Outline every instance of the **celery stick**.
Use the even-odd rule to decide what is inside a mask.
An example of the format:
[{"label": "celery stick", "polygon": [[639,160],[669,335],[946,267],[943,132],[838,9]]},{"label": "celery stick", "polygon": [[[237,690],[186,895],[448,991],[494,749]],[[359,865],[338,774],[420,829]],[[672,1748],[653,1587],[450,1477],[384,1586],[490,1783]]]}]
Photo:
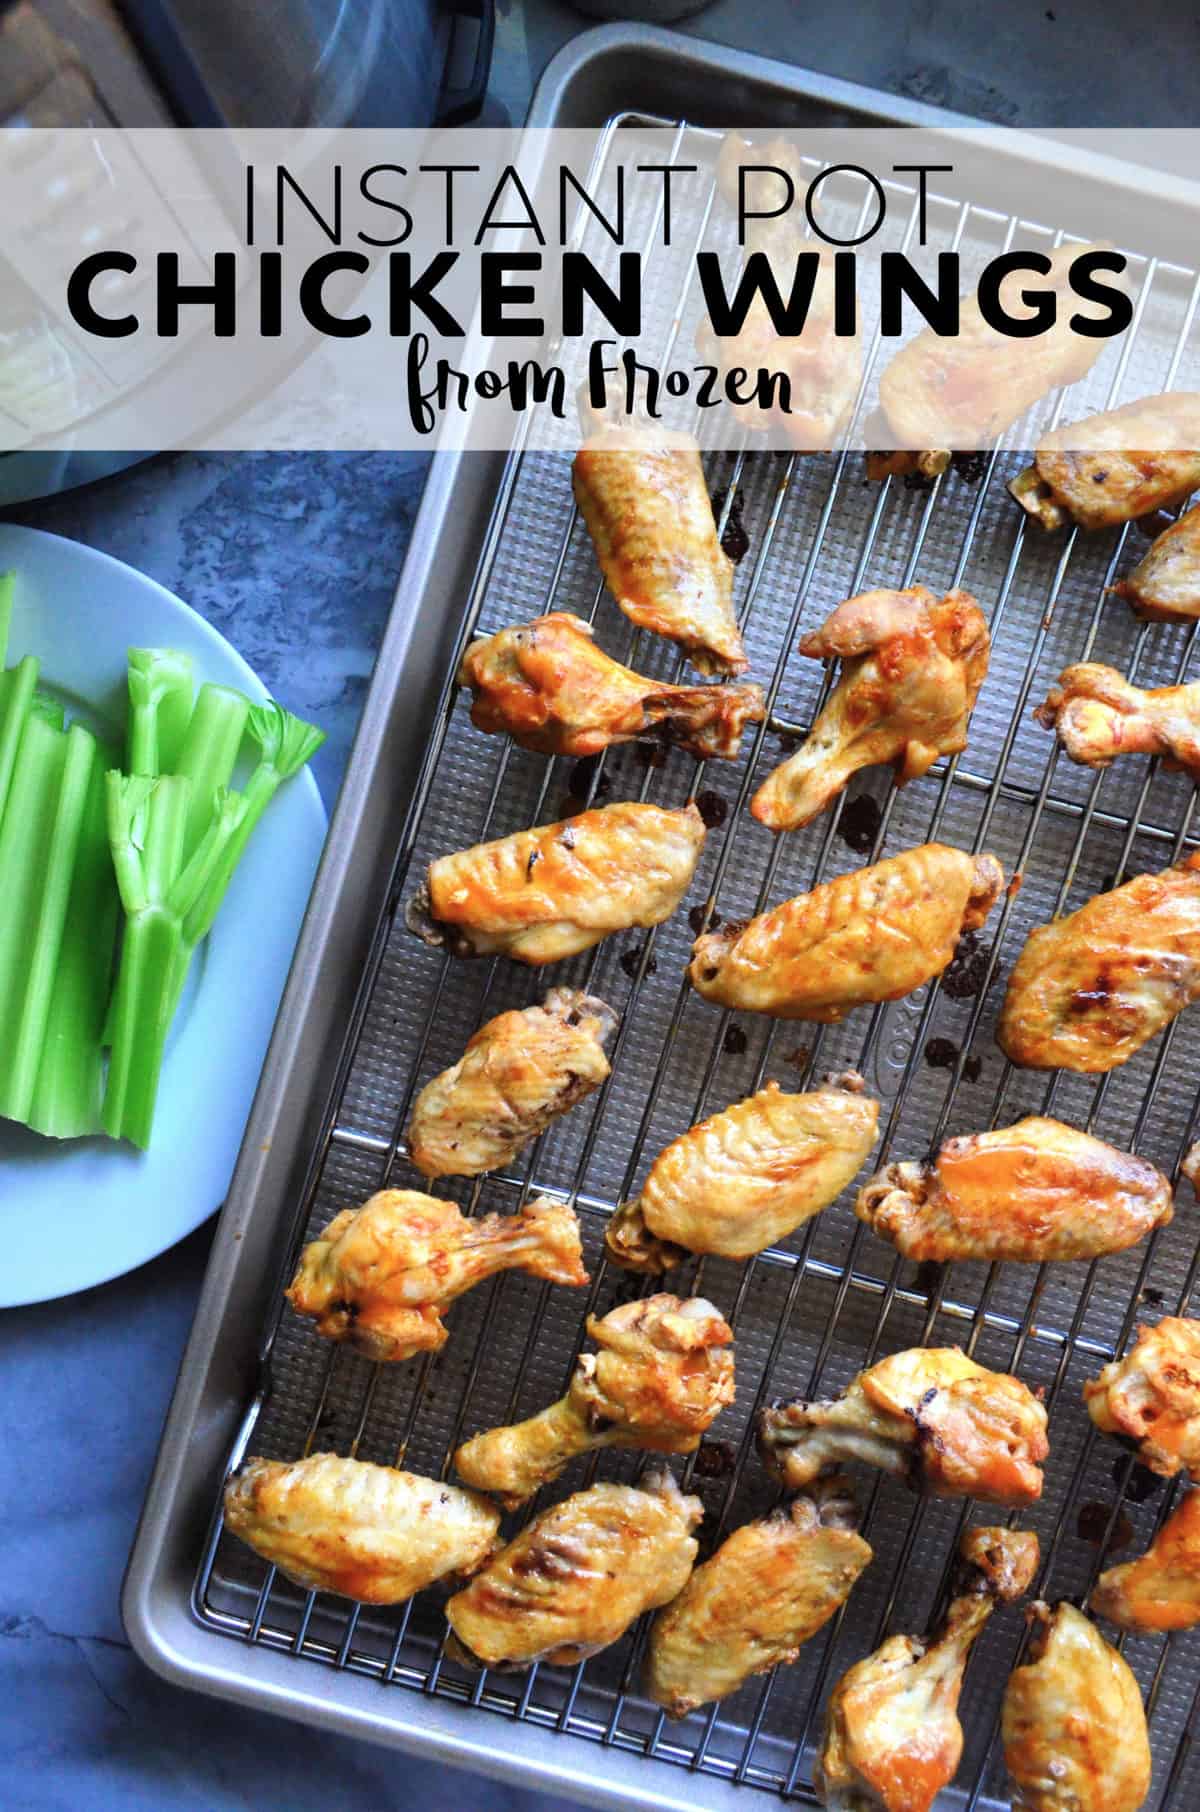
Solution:
[{"label": "celery stick", "polygon": [[0,668],[4,668],[7,658],[7,647],[15,596],[15,573],[11,570],[0,574]]},{"label": "celery stick", "polygon": [[60,731],[66,729],[66,712],[62,702],[39,688],[34,693],[30,706],[30,712],[52,727]]},{"label": "celery stick", "polygon": [[26,656],[15,668],[0,674],[0,824],[3,820],[14,767],[24,727],[32,706],[40,667],[35,657]]},{"label": "celery stick", "polygon": [[190,655],[169,649],[128,649],[128,685],[130,708],[128,731],[128,765],[131,776],[154,776],[174,773],[192,712],[193,688],[193,664]]},{"label": "celery stick", "polygon": [[189,777],[193,785],[184,847],[186,861],[195,853],[214,816],[215,794],[229,785],[239,753],[250,708],[247,698],[227,687],[206,683],[198,692],[189,726],[175,765],[168,771]]}]

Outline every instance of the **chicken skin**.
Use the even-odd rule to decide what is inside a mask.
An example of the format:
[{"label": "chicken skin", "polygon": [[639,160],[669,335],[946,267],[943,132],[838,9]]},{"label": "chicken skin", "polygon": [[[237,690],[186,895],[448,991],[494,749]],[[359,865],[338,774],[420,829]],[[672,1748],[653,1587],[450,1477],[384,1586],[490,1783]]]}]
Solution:
[{"label": "chicken skin", "polygon": [[900,785],[926,773],[940,755],[957,753],[966,747],[968,721],[988,668],[990,638],[985,619],[969,592],[953,591],[940,600],[922,586],[906,591],[875,591],[852,598],[838,606],[821,628],[799,642],[799,652],[809,658],[842,660],[842,675],[802,747],[771,774],[750,803],[753,816],[774,831],[801,829],[821,813],[860,769],[892,762]]},{"label": "chicken skin", "polygon": [[821,884],[741,926],[732,924],[696,939],[689,974],[692,986],[706,999],[727,1007],[770,1014],[779,1018],[838,1023],[856,1006],[901,998],[941,973],[951,960],[960,936],[984,923],[1005,882],[1000,864],[990,855],[976,856],[933,842]]},{"label": "chicken skin", "polygon": [[736,1692],[750,1677],[796,1659],[800,1649],[837,1611],[872,1558],[872,1549],[857,1532],[858,1511],[845,1479],[833,1475],[761,1519],[738,1528],[690,1578],[679,1596],[656,1616],[651,1630],[642,1681],[648,1697],[674,1717],[683,1717],[698,1706]]},{"label": "chicken skin", "polygon": [[447,1649],[459,1661],[500,1669],[523,1669],[537,1662],[572,1667],[617,1640],[637,1617],[670,1601],[684,1588],[699,1546],[691,1532],[703,1517],[700,1499],[682,1495],[669,1471],[648,1475],[641,1488],[600,1482],[541,1513],[445,1606],[453,1637]]},{"label": "chicken skin", "polygon": [[1095,896],[1077,911],[1031,932],[1011,973],[997,1031],[999,1047],[1013,1063],[1030,1068],[1060,1068],[1083,1073],[1105,1072],[1122,1064],[1200,995],[1200,853],[1161,873],[1141,875],[1114,890]]},{"label": "chicken skin", "polygon": [[291,1464],[251,1457],[230,1477],[224,1492],[225,1526],[288,1579],[307,1589],[327,1591],[369,1604],[398,1604],[449,1573],[467,1577],[478,1570],[495,1550],[500,1517],[494,1506],[477,1494],[404,1471],[319,1452]]},{"label": "chicken skin", "polygon": [[1095,1379],[1085,1382],[1083,1393],[1089,1415],[1099,1431],[1136,1444],[1138,1460],[1150,1471],[1167,1478],[1183,1471],[1194,1482],[1200,1482],[1200,1321],[1167,1315],[1154,1326],[1140,1325],[1133,1348],[1121,1359],[1108,1363]]},{"label": "chicken skin", "polygon": [[987,1371],[956,1348],[915,1348],[893,1355],[861,1373],[837,1400],[797,1400],[763,1409],[758,1416],[758,1448],[766,1468],[788,1488],[803,1489],[826,1468],[854,1458],[896,1475],[916,1491],[939,1497],[969,1496],[1010,1506],[1037,1501],[1042,1491],[1041,1462],[1048,1456],[1047,1415],[1042,1404],[1017,1377]]},{"label": "chicken skin", "polygon": [[865,1094],[862,1077],[852,1072],[808,1093],[786,1094],[776,1082],[694,1127],[669,1144],[653,1163],[639,1198],[623,1203],[610,1220],[605,1242],[609,1258],[628,1269],[657,1274],[681,1262],[689,1251],[743,1259],[768,1248],[835,1199],[858,1171],[876,1140],[879,1103]]},{"label": "chicken skin", "polygon": [[854,1207],[857,1216],[910,1261],[946,1263],[967,1260],[1038,1263],[1093,1258],[1124,1250],[1173,1217],[1171,1181],[1150,1163],[1054,1119],[1033,1116],[1008,1127],[948,1140],[931,1161],[890,1163],[861,1187]]},{"label": "chicken skin", "polygon": [[578,1287],[590,1281],[583,1267],[578,1221],[567,1206],[540,1198],[513,1216],[490,1214],[478,1219],[464,1218],[455,1203],[406,1189],[377,1192],[362,1208],[344,1210],[303,1251],[286,1297],[297,1314],[313,1317],[321,1337],[348,1344],[374,1361],[403,1361],[421,1352],[440,1350],[449,1336],[441,1316],[451,1301],[491,1275],[516,1268],[543,1280]]},{"label": "chicken skin", "polygon": [[697,443],[687,434],[608,426],[589,438],[574,457],[572,476],[574,496],[596,550],[606,584],[623,612],[639,627],[678,642],[698,671],[707,675],[738,675],[748,664],[732,601],[734,566],[721,547]]},{"label": "chicken skin", "polygon": [[1012,1602],[1028,1590],[1039,1561],[1037,1535],[1001,1528],[969,1528],[960,1545],[960,1579],[939,1633],[933,1637],[893,1636],[840,1677],[827,1707],[823,1736],[814,1761],[814,1788],[821,1803],[840,1812],[925,1812],[957,1772],[964,1744],[957,1706],[971,1649],[998,1604]]},{"label": "chicken skin", "polygon": [[735,1395],[731,1329],[710,1302],[659,1294],[619,1305],[602,1318],[588,1317],[587,1331],[599,1352],[580,1355],[566,1396],[522,1423],[493,1429],[466,1442],[455,1454],[455,1469],[468,1484],[496,1495],[507,1509],[517,1508],[543,1484],[557,1477],[574,1456],[607,1446],[686,1454],[696,1449],[704,1432]]},{"label": "chicken skin", "polygon": [[573,989],[553,989],[542,1004],[501,1014],[476,1031],[458,1062],[429,1082],[416,1098],[406,1135],[411,1163],[427,1177],[476,1175],[504,1166],[559,1117],[600,1087],[611,1072],[603,1044],[616,1027],[617,1015],[602,1001]]},{"label": "chicken skin", "polygon": [[1093,1611],[1126,1630],[1148,1632],[1164,1632],[1191,1628],[1200,1622],[1200,1491],[1189,1492],[1162,1526],[1147,1552],[1138,1558],[1103,1571],[1090,1600]]},{"label": "chicken skin", "polygon": [[1200,483],[1200,399],[1200,393],[1179,392],[1145,398],[1049,434],[1038,449],[1034,463],[1008,485],[1012,495],[1030,517],[1051,531],[1070,521],[1087,531],[1104,529],[1182,504]]},{"label": "chicken skin", "polygon": [[1127,681],[1115,668],[1099,663],[1084,663],[1068,667],[1034,715],[1044,728],[1053,730],[1071,761],[1102,770],[1121,754],[1143,754],[1160,757],[1168,769],[1186,772],[1193,781],[1200,782],[1200,682],[1145,690]]},{"label": "chicken skin", "polygon": [[1173,524],[1155,539],[1146,555],[1128,576],[1109,589],[1129,602],[1138,618],[1149,621],[1190,623],[1200,615],[1200,505],[1187,511]]},{"label": "chicken skin", "polygon": [[1150,1790],[1151,1754],[1141,1692],[1127,1663],[1080,1611],[1065,1601],[1052,1608],[1041,1602],[1032,1607],[1036,1627],[1028,1649],[1032,1659],[1011,1673],[1003,1701],[1002,1732],[1006,1765],[1011,1780],[1013,1812],[1136,1812]]},{"label": "chicken skin", "polygon": [[645,803],[616,803],[439,858],[428,867],[426,882],[408,906],[407,925],[428,943],[446,946],[454,956],[504,955],[533,966],[560,961],[591,947],[615,931],[661,924],[677,907],[693,877],[705,837],[705,825],[694,803],[677,811]]}]

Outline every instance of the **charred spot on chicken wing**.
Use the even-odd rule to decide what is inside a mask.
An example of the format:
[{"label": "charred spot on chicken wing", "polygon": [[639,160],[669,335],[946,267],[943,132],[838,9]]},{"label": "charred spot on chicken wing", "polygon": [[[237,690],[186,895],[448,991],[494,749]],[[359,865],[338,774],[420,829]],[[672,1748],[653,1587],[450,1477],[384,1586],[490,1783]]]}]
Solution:
[{"label": "charred spot on chicken wing", "polygon": [[1071,522],[1088,531],[1107,528],[1183,503],[1200,482],[1200,393],[1174,392],[1137,400],[1073,426],[1050,432],[1038,449],[1034,463],[1009,484],[1009,490],[1024,511],[1049,531]]}]

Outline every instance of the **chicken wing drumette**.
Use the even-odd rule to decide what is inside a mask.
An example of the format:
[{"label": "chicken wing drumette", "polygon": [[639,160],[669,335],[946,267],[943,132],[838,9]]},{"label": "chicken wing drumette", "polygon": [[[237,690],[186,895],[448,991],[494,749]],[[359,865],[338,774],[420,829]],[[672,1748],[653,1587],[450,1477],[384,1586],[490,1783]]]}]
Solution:
[{"label": "chicken wing drumette", "polygon": [[1194,781],[1200,781],[1200,682],[1145,690],[1127,681],[1115,668],[1099,663],[1083,663],[1067,668],[1034,715],[1044,728],[1054,731],[1071,761],[1102,770],[1122,754],[1145,754],[1162,758],[1167,768],[1186,772]]},{"label": "chicken wing drumette", "polygon": [[683,1717],[698,1706],[737,1691],[751,1676],[796,1659],[800,1649],[838,1609],[873,1556],[869,1545],[857,1532],[858,1512],[846,1481],[835,1475],[818,1482],[811,1493],[800,1494],[765,1517],[738,1528],[689,1579],[679,1596],[657,1615],[652,1625],[643,1677],[646,1694],[672,1717]]},{"label": "chicken wing drumette", "polygon": [[495,1550],[500,1517],[494,1506],[477,1494],[407,1472],[319,1452],[291,1464],[259,1458],[248,1459],[229,1479],[224,1493],[225,1525],[286,1577],[304,1588],[327,1591],[372,1604],[398,1604],[447,1574],[470,1575],[483,1565]]},{"label": "chicken wing drumette", "polygon": [[675,910],[691,881],[704,842],[705,826],[695,804],[676,811],[645,803],[617,803],[436,859],[428,868],[426,881],[407,908],[408,926],[427,942],[445,946],[456,956],[506,955],[535,967],[564,959],[587,949],[615,931],[660,924]]},{"label": "chicken wing drumette", "polygon": [[1084,1399],[1093,1423],[1103,1432],[1136,1444],[1140,1463],[1160,1476],[1171,1477],[1183,1470],[1193,1481],[1200,1482],[1200,1321],[1167,1315],[1155,1325],[1139,1327],[1134,1346],[1125,1356],[1106,1365],[1095,1379],[1084,1383]]},{"label": "chicken wing drumette", "polygon": [[1091,1597],[1092,1611],[1127,1630],[1152,1632],[1174,1631],[1193,1627],[1200,1622],[1200,1491],[1189,1491],[1162,1526],[1145,1555],[1103,1571]]},{"label": "chicken wing drumette", "polygon": [[515,1268],[550,1282],[579,1287],[589,1282],[582,1261],[579,1227],[573,1212],[564,1205],[539,1198],[514,1216],[491,1214],[475,1220],[463,1216],[455,1203],[406,1189],[377,1192],[362,1208],[344,1210],[303,1251],[286,1296],[297,1313],[315,1318],[318,1333],[329,1340],[347,1343],[375,1361],[400,1361],[443,1346],[449,1335],[441,1317],[452,1300],[496,1272]]},{"label": "chicken wing drumette", "polygon": [[554,612],[469,645],[460,668],[460,681],[474,693],[471,717],[478,728],[490,733],[507,733],[522,747],[550,755],[591,756],[609,746],[641,739],[672,743],[699,759],[736,759],[746,724],[763,720],[763,689],[754,683],[682,686],[651,680],[622,665],[598,648],[590,625],[568,613]]},{"label": "chicken wing drumette", "polygon": [[908,1259],[919,1263],[967,1260],[1035,1262],[1093,1258],[1125,1249],[1173,1217],[1171,1181],[1152,1164],[1052,1118],[1029,1117],[1010,1127],[949,1139],[931,1161],[891,1163],[861,1187],[855,1205],[855,1214]]},{"label": "chicken wing drumette", "polygon": [[1038,449],[1034,463],[1009,484],[1009,491],[1028,515],[1050,531],[1071,521],[1087,531],[1110,527],[1183,503],[1200,482],[1200,393],[1178,392],[1141,399],[1048,435]]},{"label": "chicken wing drumette", "polygon": [[960,1543],[961,1576],[939,1633],[933,1637],[893,1636],[840,1677],[827,1706],[823,1736],[813,1765],[814,1788],[821,1803],[840,1812],[925,1812],[957,1771],[964,1744],[957,1706],[970,1651],[997,1605],[1017,1600],[1028,1588],[1038,1565],[1039,1547],[1035,1534],[1001,1528],[972,1527]]},{"label": "chicken wing drumette", "polygon": [[617,1640],[640,1614],[669,1602],[684,1587],[698,1551],[692,1531],[704,1514],[700,1499],[682,1495],[671,1474],[649,1474],[640,1488],[611,1483],[598,1483],[541,1513],[445,1607],[453,1635],[448,1651],[457,1659],[498,1669],[521,1669],[538,1662],[571,1667]]},{"label": "chicken wing drumette", "polygon": [[1138,617],[1148,621],[1189,622],[1200,616],[1200,505],[1187,511],[1173,524],[1155,539],[1146,555],[1128,576],[1110,589],[1129,603]]},{"label": "chicken wing drumette", "polygon": [[525,1422],[488,1431],[466,1442],[455,1454],[455,1467],[466,1483],[496,1494],[507,1509],[519,1506],[543,1484],[555,1478],[575,1455],[610,1446],[674,1453],[691,1453],[717,1415],[734,1397],[733,1333],[711,1302],[660,1294],[620,1305],[602,1318],[588,1317],[587,1331],[599,1351],[580,1355],[566,1396]]},{"label": "chicken wing drumette", "polygon": [[940,1497],[968,1496],[1013,1506],[1038,1500],[1042,1487],[1041,1464],[1048,1452],[1046,1411],[1040,1401],[1014,1376],[986,1371],[957,1348],[915,1348],[895,1354],[859,1374],[841,1396],[832,1400],[797,1400],[763,1409],[758,1416],[758,1448],[766,1468],[788,1488],[804,1488],[826,1468],[855,1458],[902,1478],[912,1489]]},{"label": "chicken wing drumette", "polygon": [[940,844],[927,844],[821,884],[743,925],[730,925],[696,939],[689,975],[693,987],[705,998],[727,1007],[767,1013],[780,1018],[836,1023],[858,1005],[901,998],[942,972],[951,960],[961,934],[984,923],[1005,882],[1000,865],[991,855],[974,856]]},{"label": "chicken wing drumette", "polygon": [[771,774],[752,799],[751,814],[775,831],[800,829],[823,811],[858,770],[891,761],[900,784],[923,775],[940,755],[957,753],[966,747],[968,721],[988,667],[990,640],[986,622],[971,594],[955,590],[940,600],[920,585],[907,591],[876,591],[854,597],[838,606],[821,628],[800,641],[799,653],[817,659],[840,658],[843,674],[802,747]]},{"label": "chicken wing drumette", "polygon": [[601,1086],[611,1071],[603,1046],[615,1028],[618,1016],[602,1001],[573,989],[553,989],[542,1004],[501,1014],[476,1031],[459,1061],[426,1084],[416,1099],[406,1134],[411,1162],[426,1176],[474,1175],[503,1166],[556,1119]]}]

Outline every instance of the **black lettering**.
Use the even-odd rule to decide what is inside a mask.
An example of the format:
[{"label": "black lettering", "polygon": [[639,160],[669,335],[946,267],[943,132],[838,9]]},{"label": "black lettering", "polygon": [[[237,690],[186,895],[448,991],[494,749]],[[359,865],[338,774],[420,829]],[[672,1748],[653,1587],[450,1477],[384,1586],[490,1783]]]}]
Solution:
[{"label": "black lettering", "polygon": [[1021,290],[1021,302],[1032,311],[1024,316],[1014,316],[1001,304],[1000,287],[1006,277],[1019,271],[1046,276],[1053,268],[1047,255],[1034,252],[1008,252],[991,260],[980,275],[977,296],[980,312],[986,324],[1005,336],[1020,339],[1036,337],[1054,325],[1058,309],[1054,290]]},{"label": "black lettering", "polygon": [[880,255],[880,334],[885,337],[898,337],[904,330],[904,299],[911,301],[921,317],[936,334],[942,337],[955,337],[959,330],[959,254],[952,252],[939,252],[937,262],[937,291],[932,291],[904,253],[884,250]]},{"label": "black lettering", "polygon": [[[559,242],[564,245],[568,242],[567,212],[568,186],[594,219],[598,222],[617,245],[623,244],[625,203],[624,166],[618,162],[616,166],[616,222],[615,226],[571,170],[564,165],[559,169]],[[583,222],[582,216],[577,215],[578,225],[572,229],[573,234],[581,233]]]},{"label": "black lettering", "polygon": [[775,332],[782,337],[796,337],[803,331],[820,265],[820,252],[805,252],[797,255],[792,286],[787,303],[783,302],[772,265],[764,252],[755,252],[745,261],[732,302],[726,298],[718,253],[703,251],[697,254],[696,263],[707,310],[713,331],[720,338],[736,336],[742,329],[755,298],[760,294]]},{"label": "black lettering", "polygon": [[350,272],[365,276],[372,264],[364,253],[338,252],[321,255],[304,270],[299,287],[299,305],[304,318],[320,333],[335,338],[358,337],[370,331],[370,319],[366,314],[344,317],[332,314],[324,301],[324,287],[329,278],[339,273]]},{"label": "black lettering", "polygon": [[[789,211],[795,199],[795,185],[791,176],[785,169],[767,164],[757,164],[750,166],[738,165],[738,245],[744,246],[746,221],[778,218]],[[779,176],[786,188],[786,198],[780,207],[773,209],[749,209],[746,204],[747,177],[758,174]]]},{"label": "black lettering", "polygon": [[259,322],[261,336],[270,338],[279,337],[282,332],[282,255],[278,250],[260,253],[259,264]]},{"label": "black lettering", "polygon": [[635,166],[639,174],[661,174],[663,181],[662,227],[662,238],[664,246],[669,248],[672,243],[671,230],[671,177],[677,173],[695,173],[697,165],[669,165],[647,164]]},{"label": "black lettering", "polygon": [[1127,268],[1125,255],[1113,250],[1094,250],[1082,254],[1072,261],[1069,272],[1070,287],[1081,300],[1099,303],[1107,307],[1107,316],[1098,318],[1073,313],[1068,323],[1073,331],[1087,338],[1112,337],[1128,329],[1133,317],[1133,299],[1119,287],[1093,282],[1093,272],[1104,271],[1120,274]]},{"label": "black lettering", "polygon": [[933,172],[952,173],[954,165],[892,165],[896,174],[913,173],[918,174],[918,243],[922,246],[926,245],[927,225],[926,209],[927,205],[927,174]]},{"label": "black lettering", "polygon": [[839,251],[834,254],[835,295],[834,300],[834,331],[836,337],[853,337],[857,332],[856,257],[852,252]]},{"label": "black lettering", "polygon": [[361,230],[357,234],[358,239],[363,243],[378,247],[391,247],[402,243],[410,236],[413,229],[413,220],[410,213],[402,204],[376,192],[371,183],[373,177],[384,174],[396,174],[402,177],[407,175],[406,169],[398,164],[378,163],[370,166],[362,172],[359,183],[360,195],[374,206],[394,212],[401,217],[402,225],[390,238],[378,237]]},{"label": "black lettering", "polygon": [[458,262],[458,252],[444,251],[438,253],[414,280],[411,267],[411,255],[405,252],[389,253],[389,333],[396,338],[411,333],[412,307],[416,305],[437,333],[447,337],[464,338],[464,330],[454,316],[432,293],[437,284]]},{"label": "black lettering", "polygon": [[276,245],[282,247],[285,243],[285,196],[290,189],[332,244],[340,244],[342,219],[342,174],[340,165],[333,165],[333,216],[327,220],[315,203],[283,163],[276,166],[276,190],[275,201],[276,223]]},{"label": "black lettering", "polygon": [[179,277],[179,256],[173,252],[158,253],[156,261],[157,289],[157,334],[161,337],[176,337],[179,332],[179,310],[182,305],[211,307],[213,320],[212,330],[215,337],[234,337],[236,327],[237,267],[236,255],[231,250],[213,254],[213,279],[211,283],[181,284]]},{"label": "black lettering", "polygon": [[563,299],[562,304],[563,335],[570,337],[582,336],[584,332],[584,298],[589,298],[617,335],[632,339],[641,333],[641,258],[637,253],[623,252],[619,256],[618,291],[614,291],[585,255],[576,251],[567,251],[562,258]]},{"label": "black lettering", "polygon": [[[545,237],[539,223],[531,200],[515,167],[509,164],[504,169],[484,211],[474,242],[476,246],[481,245],[485,232],[500,230],[531,231],[540,245],[545,245]],[[506,190],[510,186],[515,190],[525,210],[525,219],[517,221],[492,221],[493,211],[499,207]]]},{"label": "black lettering", "polygon": [[101,273],[117,271],[131,276],[137,269],[137,259],[130,254],[119,251],[103,251],[87,255],[72,271],[68,281],[66,297],[70,316],[81,329],[94,336],[109,339],[125,337],[136,332],[139,326],[138,316],[130,313],[115,318],[98,314],[91,300],[91,285]]},{"label": "black lettering", "polygon": [[[857,245],[871,238],[880,228],[886,215],[886,198],[881,184],[870,170],[852,164],[829,166],[817,175],[810,184],[805,197],[805,213],[811,230],[827,243],[840,246]],[[823,229],[816,216],[815,201],[820,185],[829,177],[841,173],[849,173],[862,177],[874,192],[877,204],[876,219],[862,232],[843,239]]]},{"label": "black lettering", "polygon": [[510,319],[505,312],[506,304],[530,304],[537,299],[533,285],[507,283],[504,279],[509,272],[538,271],[542,268],[542,256],[537,252],[521,253],[483,252],[480,257],[481,304],[480,319],[482,331],[490,336],[512,337],[523,335],[541,335],[545,329],[544,319],[538,315]]}]

